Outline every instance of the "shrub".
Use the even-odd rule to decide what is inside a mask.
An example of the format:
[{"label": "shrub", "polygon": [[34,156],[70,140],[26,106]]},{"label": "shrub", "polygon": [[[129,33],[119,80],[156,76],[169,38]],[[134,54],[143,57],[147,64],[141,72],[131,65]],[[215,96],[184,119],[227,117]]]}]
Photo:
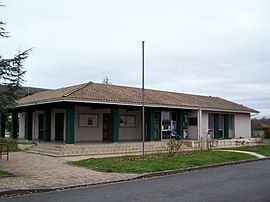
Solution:
[{"label": "shrub", "polygon": [[177,140],[173,139],[175,140],[171,140],[167,143],[167,147],[166,149],[169,155],[169,157],[173,157],[175,154],[180,152],[183,142],[181,140]]}]

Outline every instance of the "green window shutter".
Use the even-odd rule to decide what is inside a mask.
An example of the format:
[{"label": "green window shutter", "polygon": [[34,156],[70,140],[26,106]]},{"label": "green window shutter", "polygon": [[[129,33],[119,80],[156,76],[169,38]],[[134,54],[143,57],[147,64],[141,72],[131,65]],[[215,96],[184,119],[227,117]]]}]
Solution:
[{"label": "green window shutter", "polygon": [[147,123],[147,141],[150,141],[154,139],[154,110],[150,108],[148,108],[147,111],[147,115],[146,119],[147,117],[146,121],[147,119],[146,125]]},{"label": "green window shutter", "polygon": [[226,114],[224,116],[224,139],[228,139],[229,137],[229,116],[230,115]]}]

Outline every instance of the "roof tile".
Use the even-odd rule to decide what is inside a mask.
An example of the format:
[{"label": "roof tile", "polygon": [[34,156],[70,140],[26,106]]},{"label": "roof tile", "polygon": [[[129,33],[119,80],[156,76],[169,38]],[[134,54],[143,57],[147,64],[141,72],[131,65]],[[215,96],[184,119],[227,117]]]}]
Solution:
[{"label": "roof tile", "polygon": [[[18,100],[18,106],[22,106],[27,104],[31,104],[40,103],[48,101],[55,101],[63,99],[67,100],[74,100],[98,102],[102,102],[122,104],[141,104],[141,88],[122,86],[102,84],[94,83],[90,82],[86,83],[59,89],[46,91],[34,94]],[[238,111],[249,112],[258,112],[258,111],[230,101],[217,97],[197,95],[180,93],[164,91],[145,89],[145,105],[155,105],[177,107],[181,108],[182,107],[203,108]]]}]

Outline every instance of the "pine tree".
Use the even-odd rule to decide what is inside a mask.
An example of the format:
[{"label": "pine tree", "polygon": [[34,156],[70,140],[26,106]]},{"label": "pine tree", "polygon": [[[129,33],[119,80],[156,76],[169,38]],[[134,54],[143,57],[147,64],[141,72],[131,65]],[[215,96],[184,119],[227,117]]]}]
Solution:
[{"label": "pine tree", "polygon": [[[31,50],[32,49],[29,49],[22,52],[20,51],[12,58],[7,59],[3,57],[0,52],[0,112],[4,112],[8,109],[13,107],[15,105],[16,101],[19,97],[19,90],[21,85],[23,81],[23,78],[26,72],[23,68],[23,61],[27,59]],[[0,37],[4,39],[5,38],[10,37],[7,32],[5,28],[6,23],[1,21],[0,22]],[[5,7],[1,3],[0,1],[0,7]]]}]

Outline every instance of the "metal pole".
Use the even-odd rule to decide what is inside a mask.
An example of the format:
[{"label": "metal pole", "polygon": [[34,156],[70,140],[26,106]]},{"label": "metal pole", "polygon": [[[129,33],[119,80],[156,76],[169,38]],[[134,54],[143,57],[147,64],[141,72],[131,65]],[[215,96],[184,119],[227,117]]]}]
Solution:
[{"label": "metal pole", "polygon": [[142,154],[144,157],[145,153],[145,144],[144,146],[145,140],[145,117],[144,96],[144,41],[142,41]]}]

